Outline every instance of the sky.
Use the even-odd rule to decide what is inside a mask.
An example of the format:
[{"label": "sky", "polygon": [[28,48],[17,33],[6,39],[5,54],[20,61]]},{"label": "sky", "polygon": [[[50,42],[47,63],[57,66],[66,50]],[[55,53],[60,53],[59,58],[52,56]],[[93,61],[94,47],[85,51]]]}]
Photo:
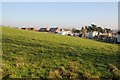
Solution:
[{"label": "sky", "polygon": [[3,2],[118,2],[120,0],[0,0]]},{"label": "sky", "polygon": [[80,28],[83,26],[90,25],[91,23],[95,23],[95,24],[104,28],[105,27],[113,29],[117,29],[118,27],[118,3],[116,2],[3,2],[2,5],[2,25],[16,26],[23,27],[23,26],[28,27],[33,27],[31,26],[38,27],[56,27],[54,26],[69,28]]},{"label": "sky", "polygon": [[118,18],[118,28],[120,31],[120,1],[118,4],[118,15],[119,13]]}]

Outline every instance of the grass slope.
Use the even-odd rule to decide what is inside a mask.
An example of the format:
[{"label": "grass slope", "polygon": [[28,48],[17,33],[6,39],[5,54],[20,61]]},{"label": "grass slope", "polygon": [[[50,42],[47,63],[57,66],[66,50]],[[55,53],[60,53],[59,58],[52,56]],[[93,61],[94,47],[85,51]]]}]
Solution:
[{"label": "grass slope", "polygon": [[[111,78],[113,74],[109,71],[108,67],[109,63],[114,65],[118,68],[120,68],[118,55],[119,57],[120,55],[120,51],[119,53],[118,46],[120,46],[120,45],[114,44],[104,43],[86,39],[81,38],[77,37],[65,36],[55,34],[38,32],[31,31],[27,31],[6,27],[2,27],[2,48],[3,54],[2,59],[3,77],[19,78],[24,77],[44,78],[66,78],[64,77],[71,78],[85,78],[83,79],[90,78],[99,78],[97,77],[104,78]],[[63,74],[60,73],[62,72]]]}]

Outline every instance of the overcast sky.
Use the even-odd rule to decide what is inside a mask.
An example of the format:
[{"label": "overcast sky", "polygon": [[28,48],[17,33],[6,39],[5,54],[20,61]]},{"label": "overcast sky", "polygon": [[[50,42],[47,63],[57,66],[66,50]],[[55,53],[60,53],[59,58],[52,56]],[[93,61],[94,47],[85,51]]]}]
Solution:
[{"label": "overcast sky", "polygon": [[113,29],[117,29],[118,27],[118,3],[116,2],[3,2],[2,5],[2,13],[3,13],[2,17],[3,25],[18,26],[27,26],[44,27],[58,26],[61,27],[69,27],[80,28],[83,26],[89,25],[92,23],[94,23],[98,25],[98,26],[107,27]]}]

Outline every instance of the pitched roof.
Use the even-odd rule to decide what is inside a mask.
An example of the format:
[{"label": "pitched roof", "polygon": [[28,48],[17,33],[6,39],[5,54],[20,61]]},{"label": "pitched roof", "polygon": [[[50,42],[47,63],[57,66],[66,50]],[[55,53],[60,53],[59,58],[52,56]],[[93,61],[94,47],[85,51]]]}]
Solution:
[{"label": "pitched roof", "polygon": [[55,31],[59,28],[50,28],[50,30],[48,31],[53,32],[57,32]]},{"label": "pitched roof", "polygon": [[39,31],[44,32],[48,31],[48,29],[46,28],[40,28]]}]

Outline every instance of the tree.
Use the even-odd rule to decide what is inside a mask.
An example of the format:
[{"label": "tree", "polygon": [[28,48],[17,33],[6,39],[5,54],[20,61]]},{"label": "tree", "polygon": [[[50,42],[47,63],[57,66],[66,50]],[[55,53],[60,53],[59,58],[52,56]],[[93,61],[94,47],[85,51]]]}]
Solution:
[{"label": "tree", "polygon": [[87,29],[82,27],[81,29],[82,37],[86,37]]},{"label": "tree", "polygon": [[87,29],[87,32],[89,30],[87,26],[85,26],[85,29]]},{"label": "tree", "polygon": [[83,30],[85,28],[82,26],[81,30]]}]

